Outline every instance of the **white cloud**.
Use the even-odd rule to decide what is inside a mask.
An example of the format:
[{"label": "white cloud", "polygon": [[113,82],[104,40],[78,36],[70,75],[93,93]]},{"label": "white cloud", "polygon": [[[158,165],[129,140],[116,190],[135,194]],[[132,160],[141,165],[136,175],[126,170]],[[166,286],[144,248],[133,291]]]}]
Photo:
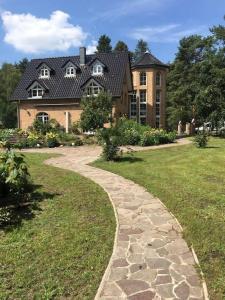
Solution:
[{"label": "white cloud", "polygon": [[87,46],[87,54],[92,54],[96,52],[97,48],[97,46],[98,42],[96,40],[92,40],[90,45]]},{"label": "white cloud", "polygon": [[14,14],[8,11],[1,13],[5,34],[4,41],[20,51],[27,53],[34,53],[32,54],[43,53],[49,51],[66,51],[72,47],[77,47],[81,46],[87,37],[87,35],[80,26],[69,23],[70,16],[62,11],[55,11],[51,14],[49,19],[45,18],[39,18],[30,14]]},{"label": "white cloud", "polygon": [[152,42],[166,43],[171,42],[178,42],[181,38],[194,34],[206,34],[208,30],[206,26],[199,26],[187,29],[182,29],[180,24],[168,24],[163,26],[147,27],[137,28],[133,30],[134,31],[128,35],[132,37],[132,38],[137,39],[143,39]]}]

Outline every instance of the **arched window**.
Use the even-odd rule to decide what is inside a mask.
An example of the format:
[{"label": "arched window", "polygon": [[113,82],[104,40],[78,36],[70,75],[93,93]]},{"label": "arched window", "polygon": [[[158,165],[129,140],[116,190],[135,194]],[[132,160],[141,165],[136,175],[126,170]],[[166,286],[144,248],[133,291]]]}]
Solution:
[{"label": "arched window", "polygon": [[102,87],[98,85],[98,84],[93,81],[86,87],[85,92],[86,90],[86,95],[89,96],[93,95],[96,96],[102,91]]},{"label": "arched window", "polygon": [[42,97],[44,93],[44,89],[37,83],[35,84],[34,84],[31,88],[29,92],[29,96],[32,98],[42,98]]},{"label": "arched window", "polygon": [[44,124],[46,124],[47,123],[49,119],[49,115],[48,114],[44,112],[41,112],[36,115],[36,119],[40,121]]},{"label": "arched window", "polygon": [[146,85],[146,72],[141,72],[140,75],[140,85]]},{"label": "arched window", "polygon": [[161,74],[162,73],[158,72],[156,74],[156,86],[161,86]]}]

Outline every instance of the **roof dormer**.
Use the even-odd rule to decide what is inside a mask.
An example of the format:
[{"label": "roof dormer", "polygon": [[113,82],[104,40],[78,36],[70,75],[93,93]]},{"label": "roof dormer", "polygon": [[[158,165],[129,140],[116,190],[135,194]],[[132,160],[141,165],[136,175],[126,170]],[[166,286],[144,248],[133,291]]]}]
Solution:
[{"label": "roof dormer", "polygon": [[43,63],[39,66],[39,78],[42,79],[48,79],[50,78],[51,70],[51,69],[47,64]]},{"label": "roof dormer", "polygon": [[65,66],[65,75],[63,76],[68,77],[76,77],[77,70],[77,66],[73,63],[70,61],[68,61]]},{"label": "roof dormer", "polygon": [[104,74],[104,69],[105,71],[106,67],[99,59],[95,59],[95,60],[91,62],[92,74],[94,76],[100,76]]}]

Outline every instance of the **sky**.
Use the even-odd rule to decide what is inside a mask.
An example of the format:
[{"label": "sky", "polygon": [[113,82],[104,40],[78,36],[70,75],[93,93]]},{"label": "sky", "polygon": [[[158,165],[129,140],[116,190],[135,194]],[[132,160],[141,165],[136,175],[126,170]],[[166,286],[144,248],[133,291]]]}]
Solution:
[{"label": "sky", "polygon": [[134,50],[138,39],[142,38],[148,42],[151,52],[162,61],[167,63],[173,60],[181,38],[193,34],[207,35],[212,25],[224,24],[225,6],[225,0],[106,0],[17,0],[0,0],[0,65],[4,62],[14,63],[25,57],[29,59],[36,58],[75,55],[79,53],[79,46],[86,46],[88,53],[94,53],[99,35],[106,34],[111,38],[113,47],[119,39],[126,42],[130,50]]}]

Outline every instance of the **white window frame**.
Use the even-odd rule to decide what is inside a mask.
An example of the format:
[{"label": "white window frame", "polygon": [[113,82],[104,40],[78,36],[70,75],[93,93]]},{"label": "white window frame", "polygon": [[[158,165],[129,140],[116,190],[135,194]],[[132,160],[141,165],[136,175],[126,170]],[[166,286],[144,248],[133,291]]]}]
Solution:
[{"label": "white window frame", "polygon": [[49,115],[45,112],[41,112],[36,115],[36,119],[39,120],[44,124],[46,124],[49,120]]},{"label": "white window frame", "polygon": [[68,63],[65,70],[65,77],[76,77],[76,68],[72,63]]},{"label": "white window frame", "polygon": [[[142,125],[142,121],[140,120],[145,120],[144,123],[145,125],[147,122],[147,90],[140,90],[139,93],[139,121]],[[144,102],[141,98],[141,93],[144,92],[145,92],[145,100]],[[145,110],[141,109],[141,105],[145,105],[145,109],[143,109]],[[142,114],[140,113],[144,112],[146,113]]]},{"label": "white window frame", "polygon": [[[130,119],[132,119],[137,121],[137,116],[138,112],[137,105],[137,91],[132,91],[134,92],[130,94]],[[135,110],[134,108],[135,105]]]},{"label": "white window frame", "polygon": [[49,79],[50,77],[50,68],[45,65],[41,65],[43,66],[40,68],[40,71],[39,78],[44,79]]},{"label": "white window frame", "polygon": [[[160,72],[157,72],[156,75],[156,86],[161,86],[161,84],[162,76]],[[159,83],[158,81],[159,78]]]},{"label": "white window frame", "polygon": [[29,91],[31,94],[29,98],[34,99],[41,99],[43,97],[44,93],[44,88],[37,82],[36,82],[30,87]]},{"label": "white window frame", "polygon": [[[146,86],[147,84],[147,73],[143,71],[141,73],[140,71],[139,77],[140,85],[142,86]],[[144,80],[144,84],[143,82]]]},{"label": "white window frame", "polygon": [[97,75],[103,75],[103,66],[104,68],[103,64],[99,63],[101,62],[96,62],[93,66],[92,71],[92,75],[96,76]]},{"label": "white window frame", "polygon": [[[87,97],[94,96],[98,96],[98,95],[103,89],[98,83],[92,80],[92,81],[87,84],[85,88],[85,92]],[[91,91],[93,92],[90,92]]]}]

